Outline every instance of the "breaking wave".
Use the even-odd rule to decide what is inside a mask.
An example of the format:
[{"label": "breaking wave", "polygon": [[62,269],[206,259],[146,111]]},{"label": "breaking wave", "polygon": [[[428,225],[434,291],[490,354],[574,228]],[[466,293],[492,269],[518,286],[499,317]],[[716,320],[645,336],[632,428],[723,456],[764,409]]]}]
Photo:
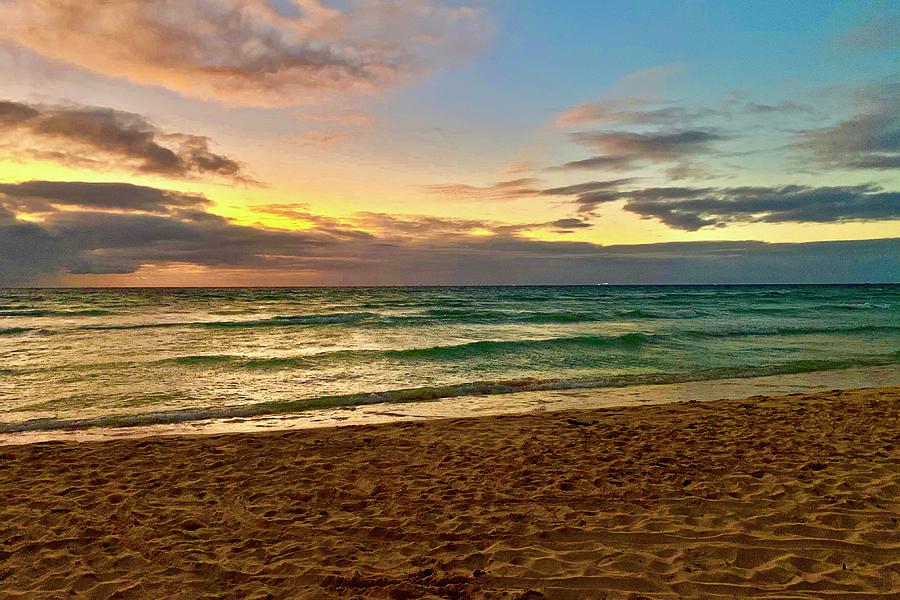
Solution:
[{"label": "breaking wave", "polygon": [[602,388],[753,377],[890,365],[900,363],[900,352],[857,360],[797,361],[762,366],[717,368],[685,373],[655,373],[576,378],[520,379],[472,382],[442,386],[431,386],[332,396],[314,397],[282,402],[263,402],[213,408],[194,408],[82,419],[36,419],[15,423],[0,423],[0,433],[8,433],[106,427],[129,427],[217,419],[244,418],[303,412],[307,410],[388,403],[428,402],[450,397],[500,395],[518,392]]}]

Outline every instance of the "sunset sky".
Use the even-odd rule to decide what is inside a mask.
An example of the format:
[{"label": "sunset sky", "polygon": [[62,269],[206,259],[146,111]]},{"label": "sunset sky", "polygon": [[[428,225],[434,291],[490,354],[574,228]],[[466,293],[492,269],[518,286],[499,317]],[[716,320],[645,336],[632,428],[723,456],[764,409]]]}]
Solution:
[{"label": "sunset sky", "polygon": [[518,0],[0,0],[0,285],[254,285],[900,281],[900,10],[895,2],[801,0],[791,2]]}]

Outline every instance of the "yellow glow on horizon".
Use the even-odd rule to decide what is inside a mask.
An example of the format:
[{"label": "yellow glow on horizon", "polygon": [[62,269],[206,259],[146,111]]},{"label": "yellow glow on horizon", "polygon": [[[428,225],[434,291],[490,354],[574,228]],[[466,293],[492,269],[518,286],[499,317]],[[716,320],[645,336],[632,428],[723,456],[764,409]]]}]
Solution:
[{"label": "yellow glow on horizon", "polygon": [[[532,198],[493,203],[471,202],[449,202],[444,198],[432,196],[412,186],[396,187],[382,181],[371,181],[372,193],[367,196],[368,202],[342,194],[316,189],[296,189],[283,182],[278,186],[171,178],[122,170],[95,170],[36,160],[24,161],[0,158],[2,182],[13,183],[31,180],[101,182],[124,182],[186,193],[201,194],[214,202],[209,211],[241,225],[298,231],[315,229],[317,224],[310,220],[265,212],[256,207],[271,204],[295,204],[315,215],[335,219],[346,228],[378,235],[378,229],[356,223],[353,216],[360,211],[389,212],[399,215],[427,215],[510,224],[550,221],[573,215],[571,208],[558,201],[535,202]],[[896,221],[829,223],[734,223],[725,228],[710,228],[694,231],[672,229],[659,221],[643,219],[638,215],[622,210],[622,203],[611,203],[600,207],[593,221],[595,226],[564,233],[546,227],[521,233],[523,238],[548,242],[582,242],[606,245],[615,245],[724,240],[740,241],[751,240],[777,243],[886,238],[900,236],[900,225]],[[406,210],[394,211],[376,209],[373,197],[379,192],[390,196],[393,203]],[[485,237],[495,234],[486,227],[469,230],[471,236]],[[40,216],[19,215],[20,220],[40,221]],[[509,220],[510,213],[516,215],[516,221]]]}]

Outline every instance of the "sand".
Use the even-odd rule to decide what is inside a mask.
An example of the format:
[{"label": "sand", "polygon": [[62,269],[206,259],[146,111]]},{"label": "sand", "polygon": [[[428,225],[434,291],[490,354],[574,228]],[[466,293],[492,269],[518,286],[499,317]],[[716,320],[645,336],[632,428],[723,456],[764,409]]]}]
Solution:
[{"label": "sand", "polygon": [[713,598],[900,598],[900,387],[704,402],[254,434],[169,437],[87,443],[62,442],[0,447],[0,598]]}]

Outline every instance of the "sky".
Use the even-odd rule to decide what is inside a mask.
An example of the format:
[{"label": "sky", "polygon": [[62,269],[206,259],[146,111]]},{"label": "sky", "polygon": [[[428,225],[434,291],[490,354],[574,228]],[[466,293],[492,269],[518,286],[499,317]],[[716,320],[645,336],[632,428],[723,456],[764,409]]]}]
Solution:
[{"label": "sky", "polygon": [[900,8],[886,1],[537,0],[0,0],[0,286],[402,285],[660,283],[900,282]]}]

